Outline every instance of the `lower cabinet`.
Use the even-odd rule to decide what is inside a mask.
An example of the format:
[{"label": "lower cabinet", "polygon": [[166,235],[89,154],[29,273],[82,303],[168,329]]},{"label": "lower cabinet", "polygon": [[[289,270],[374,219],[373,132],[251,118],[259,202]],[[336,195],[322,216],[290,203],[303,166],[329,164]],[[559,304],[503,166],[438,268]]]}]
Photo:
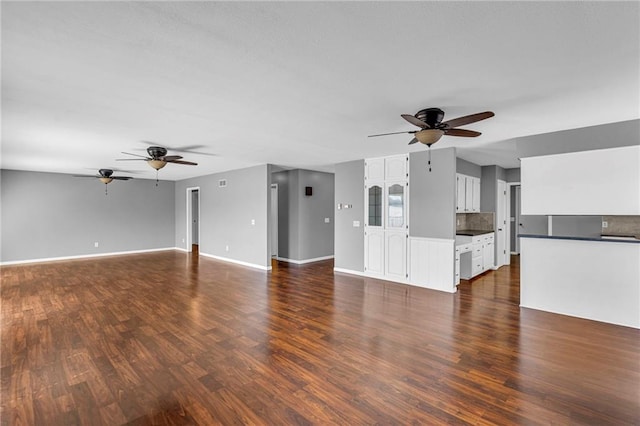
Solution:
[{"label": "lower cabinet", "polygon": [[406,282],[407,276],[407,233],[404,231],[387,231],[380,229],[373,229],[370,226],[365,233],[365,272],[369,275],[377,276],[395,281]]},{"label": "lower cabinet", "polygon": [[470,253],[460,254],[460,277],[463,279],[470,279],[490,269],[494,268],[495,259],[494,244],[494,233],[489,233],[471,237],[471,249]]}]

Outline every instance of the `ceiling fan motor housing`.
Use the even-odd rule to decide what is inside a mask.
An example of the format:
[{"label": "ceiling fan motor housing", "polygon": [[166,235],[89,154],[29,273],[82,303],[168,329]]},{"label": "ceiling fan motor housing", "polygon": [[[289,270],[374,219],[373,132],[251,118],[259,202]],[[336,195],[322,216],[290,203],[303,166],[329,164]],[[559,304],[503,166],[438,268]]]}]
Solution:
[{"label": "ceiling fan motor housing", "polygon": [[147,152],[149,156],[155,159],[166,156],[167,152],[167,148],[152,146],[147,148]]},{"label": "ceiling fan motor housing", "polygon": [[108,178],[113,174],[113,170],[107,169],[100,169],[99,172],[100,176],[107,178]]},{"label": "ceiling fan motor housing", "polygon": [[441,123],[441,122],[444,117],[444,111],[438,108],[429,108],[421,110],[415,114],[416,118],[428,124],[431,128],[435,128],[437,124]]}]

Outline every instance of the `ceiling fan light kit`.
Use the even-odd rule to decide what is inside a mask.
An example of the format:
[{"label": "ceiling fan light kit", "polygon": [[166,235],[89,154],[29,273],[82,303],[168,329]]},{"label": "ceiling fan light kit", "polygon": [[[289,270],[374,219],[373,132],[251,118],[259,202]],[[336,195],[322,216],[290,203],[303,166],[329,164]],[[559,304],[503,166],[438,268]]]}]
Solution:
[{"label": "ceiling fan light kit", "polygon": [[[433,144],[439,141],[443,135],[462,137],[476,137],[482,134],[475,131],[457,128],[457,127],[483,120],[495,116],[493,112],[489,111],[473,114],[442,122],[445,112],[439,108],[427,108],[419,111],[415,115],[405,114],[401,114],[402,118],[421,129],[412,131],[387,133],[372,135],[368,137],[373,137],[390,135],[402,133],[413,134],[414,138],[409,143],[409,145],[419,142],[430,148]],[[429,157],[428,161],[429,171],[431,171],[431,153],[429,148]]]},{"label": "ceiling fan light kit", "polygon": [[167,162],[162,160],[158,160],[152,159],[151,160],[147,160],[147,162],[151,167],[157,171],[161,169],[166,166]]},{"label": "ceiling fan light kit", "polygon": [[430,147],[433,144],[440,140],[440,138],[446,133],[442,130],[438,129],[427,129],[425,130],[419,131],[414,134],[414,137],[421,143],[426,145]]}]

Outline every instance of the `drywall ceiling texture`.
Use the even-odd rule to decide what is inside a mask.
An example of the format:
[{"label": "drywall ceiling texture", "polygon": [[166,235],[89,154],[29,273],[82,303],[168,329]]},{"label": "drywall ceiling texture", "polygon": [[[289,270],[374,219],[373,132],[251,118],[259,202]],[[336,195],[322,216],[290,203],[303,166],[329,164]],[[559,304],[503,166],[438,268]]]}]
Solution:
[{"label": "drywall ceiling texture", "polygon": [[367,135],[416,129],[399,117],[427,107],[442,107],[448,119],[492,109],[497,116],[467,127],[484,133],[478,139],[444,137],[434,149],[457,147],[458,156],[480,165],[518,166],[517,155],[509,139],[639,118],[640,76],[640,2],[2,2],[2,168],[72,173],[107,167],[138,170],[142,177],[155,178],[155,172],[142,161],[117,162],[121,151],[143,154],[149,143],[195,151],[184,153],[185,159],[200,163],[197,167],[169,165],[160,171],[161,178],[177,180],[260,164],[274,164],[292,168],[331,171],[338,162],[425,150],[424,146],[406,146],[412,135],[403,134],[369,139]]}]

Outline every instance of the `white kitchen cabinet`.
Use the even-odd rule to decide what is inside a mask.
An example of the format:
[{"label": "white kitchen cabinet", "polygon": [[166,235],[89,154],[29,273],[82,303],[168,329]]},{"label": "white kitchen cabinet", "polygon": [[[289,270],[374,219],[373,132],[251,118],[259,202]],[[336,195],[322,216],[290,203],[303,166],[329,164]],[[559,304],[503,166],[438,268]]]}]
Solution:
[{"label": "white kitchen cabinet", "polygon": [[456,211],[459,213],[480,212],[480,187],[481,182],[480,178],[465,175],[461,174],[457,174],[456,178],[456,198],[457,204]]},{"label": "white kitchen cabinet", "polygon": [[463,279],[470,279],[494,267],[494,232],[471,237],[470,248],[470,254],[461,246],[457,247],[460,249],[460,277]]}]

